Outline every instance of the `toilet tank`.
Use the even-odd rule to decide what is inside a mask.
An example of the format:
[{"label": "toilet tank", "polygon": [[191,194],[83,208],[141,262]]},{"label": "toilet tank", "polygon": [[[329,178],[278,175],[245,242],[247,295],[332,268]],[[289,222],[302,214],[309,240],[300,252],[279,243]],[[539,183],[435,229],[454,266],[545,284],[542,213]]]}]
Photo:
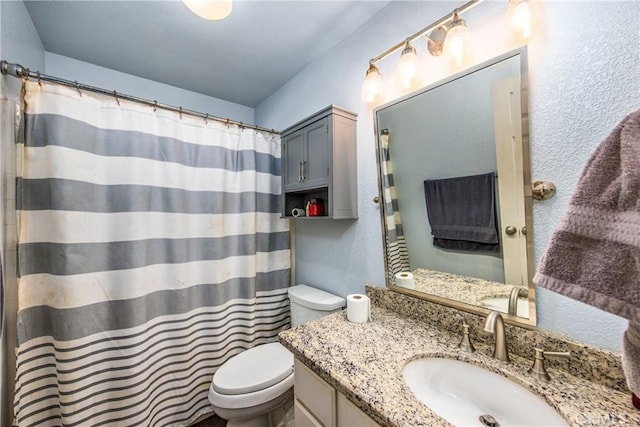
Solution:
[{"label": "toilet tank", "polygon": [[307,285],[301,284],[293,286],[288,289],[288,295],[290,300],[291,322],[292,327],[311,321],[340,310],[346,303],[345,299],[319,289],[314,288]]}]

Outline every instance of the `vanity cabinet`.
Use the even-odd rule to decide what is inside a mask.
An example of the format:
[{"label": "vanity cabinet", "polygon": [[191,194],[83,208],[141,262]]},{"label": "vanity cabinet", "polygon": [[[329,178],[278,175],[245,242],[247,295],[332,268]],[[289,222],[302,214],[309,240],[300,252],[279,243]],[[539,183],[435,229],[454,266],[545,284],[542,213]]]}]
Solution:
[{"label": "vanity cabinet", "polygon": [[300,217],[310,219],[327,217],[332,219],[357,218],[357,201],[356,130],[356,114],[331,106],[284,130],[282,134],[282,217],[293,218],[292,211],[295,207],[304,210],[310,199],[320,199],[323,206],[323,215],[316,217]]},{"label": "vanity cabinet", "polygon": [[303,364],[295,358],[294,367],[294,391],[295,399],[294,403],[295,421],[295,427],[375,427],[379,425],[345,397]]}]

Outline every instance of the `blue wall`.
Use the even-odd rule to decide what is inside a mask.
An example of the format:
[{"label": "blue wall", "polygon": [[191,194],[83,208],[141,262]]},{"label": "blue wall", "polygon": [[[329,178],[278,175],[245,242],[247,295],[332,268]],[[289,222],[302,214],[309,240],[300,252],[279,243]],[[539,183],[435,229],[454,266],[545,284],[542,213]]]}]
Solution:
[{"label": "blue wall", "polygon": [[[2,140],[0,145],[1,155],[0,172],[2,185],[6,185],[0,192],[2,196],[0,212],[0,220],[3,252],[4,306],[3,332],[0,350],[0,426],[11,425],[14,389],[16,326],[17,294],[16,278],[17,252],[16,238],[17,234],[14,214],[5,215],[5,207],[8,207],[7,212],[11,212],[15,207],[15,160],[15,147],[12,141]],[[0,1],[0,59],[26,64],[34,69],[44,70],[45,54],[43,46],[23,3],[19,1]],[[16,102],[20,96],[21,81],[10,76],[0,76],[0,95]],[[5,129],[0,129],[4,135]]]},{"label": "blue wall", "polygon": [[[379,207],[370,200],[378,193],[371,108],[360,101],[359,92],[368,60],[449,11],[452,4],[448,2],[393,2],[322,58],[310,65],[255,109],[241,106],[44,52],[42,45],[22,2],[1,2],[0,57],[47,73],[173,104],[271,128],[282,129],[332,103],[358,113],[358,160],[359,220],[298,222],[296,233],[297,281],[317,285],[341,295],[362,291],[365,283],[384,285]],[[640,4],[636,2],[589,1],[586,7],[577,7],[574,1],[543,2],[545,20],[541,31],[529,45],[531,145],[533,178],[553,180],[559,188],[556,198],[534,205],[535,259],[539,259],[573,192],[581,171],[590,154],[617,122],[640,105],[640,51]],[[581,341],[617,350],[626,322],[619,318],[544,290],[537,291],[539,327],[567,335]],[[502,39],[504,2],[485,2],[464,16],[477,42],[477,62],[510,49]],[[423,60],[431,69],[424,85],[446,76],[436,57]],[[390,77],[398,60],[396,54],[378,64],[383,74]],[[2,77],[3,94],[15,94],[19,84],[18,80]],[[616,28],[602,38],[602,28]],[[424,42],[416,45],[420,54],[424,55]],[[402,94],[390,91],[387,101]]]},{"label": "blue wall", "polygon": [[[41,41],[22,1],[0,1],[1,24],[0,29],[0,59],[20,63],[35,70],[45,70],[45,52]],[[9,76],[2,76],[2,94],[11,97],[19,95],[20,81]]]},{"label": "blue wall", "polygon": [[216,116],[246,123],[254,123],[254,109],[249,107],[200,94],[165,84],[80,61],[67,57],[47,52],[45,56],[46,73],[55,76],[74,81],[77,80],[83,83],[151,100],[156,100],[160,103],[171,105],[209,114]]},{"label": "blue wall", "polygon": [[[535,262],[539,260],[570,198],[589,155],[623,117],[640,106],[640,2],[589,1],[582,5],[568,1],[538,2],[544,9],[539,33],[529,44],[529,93],[532,178],[551,180],[558,186],[557,197],[534,205]],[[384,286],[383,257],[379,207],[371,201],[377,193],[377,182],[372,110],[360,100],[360,88],[369,60],[451,10],[452,2],[393,2],[329,53],[309,66],[256,108],[256,118],[259,125],[281,129],[332,103],[358,113],[358,170],[359,218],[356,222],[330,221],[298,221],[296,225],[296,281],[316,285],[340,295],[362,291],[365,283]],[[623,319],[542,289],[537,289],[539,328],[570,336],[575,340],[619,351],[626,323]],[[511,49],[503,34],[506,2],[484,2],[464,15],[473,33],[477,63]],[[447,75],[438,57],[429,57],[422,62],[427,67],[425,85]],[[387,83],[391,83],[399,55],[395,54],[377,64]],[[419,55],[426,57],[424,43],[422,39],[416,46]],[[385,102],[403,94],[393,89],[387,95]],[[604,37],[602,28],[616,28]]]}]

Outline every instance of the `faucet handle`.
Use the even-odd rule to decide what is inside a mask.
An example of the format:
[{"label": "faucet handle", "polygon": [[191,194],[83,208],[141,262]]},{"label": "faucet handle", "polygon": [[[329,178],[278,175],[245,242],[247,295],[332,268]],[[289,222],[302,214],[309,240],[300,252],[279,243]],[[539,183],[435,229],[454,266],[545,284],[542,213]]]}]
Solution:
[{"label": "faucet handle", "polygon": [[533,365],[528,371],[530,375],[537,379],[545,381],[549,381],[550,377],[546,370],[544,363],[545,357],[559,357],[568,358],[571,356],[571,352],[560,352],[544,351],[543,349],[535,347],[535,355]]},{"label": "faucet handle", "polygon": [[463,318],[463,336],[459,344],[458,343],[458,348],[460,349],[471,353],[475,351],[475,349],[470,339],[470,333],[469,331],[470,327]]},{"label": "faucet handle", "polygon": [[463,325],[468,324],[468,323],[466,320],[466,318],[462,313],[458,312],[454,314],[455,318],[461,321]]}]

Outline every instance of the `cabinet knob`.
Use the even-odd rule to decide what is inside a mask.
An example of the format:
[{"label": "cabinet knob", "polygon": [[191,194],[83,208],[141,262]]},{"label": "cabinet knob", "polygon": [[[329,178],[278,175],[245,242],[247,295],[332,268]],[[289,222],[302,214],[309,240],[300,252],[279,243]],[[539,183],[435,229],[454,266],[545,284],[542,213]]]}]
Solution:
[{"label": "cabinet knob", "polygon": [[379,196],[376,195],[375,197],[374,195],[373,202],[377,204],[381,201],[380,200]]},{"label": "cabinet knob", "polygon": [[513,226],[507,226],[505,229],[506,234],[509,235],[514,235],[517,231],[517,229]]}]

